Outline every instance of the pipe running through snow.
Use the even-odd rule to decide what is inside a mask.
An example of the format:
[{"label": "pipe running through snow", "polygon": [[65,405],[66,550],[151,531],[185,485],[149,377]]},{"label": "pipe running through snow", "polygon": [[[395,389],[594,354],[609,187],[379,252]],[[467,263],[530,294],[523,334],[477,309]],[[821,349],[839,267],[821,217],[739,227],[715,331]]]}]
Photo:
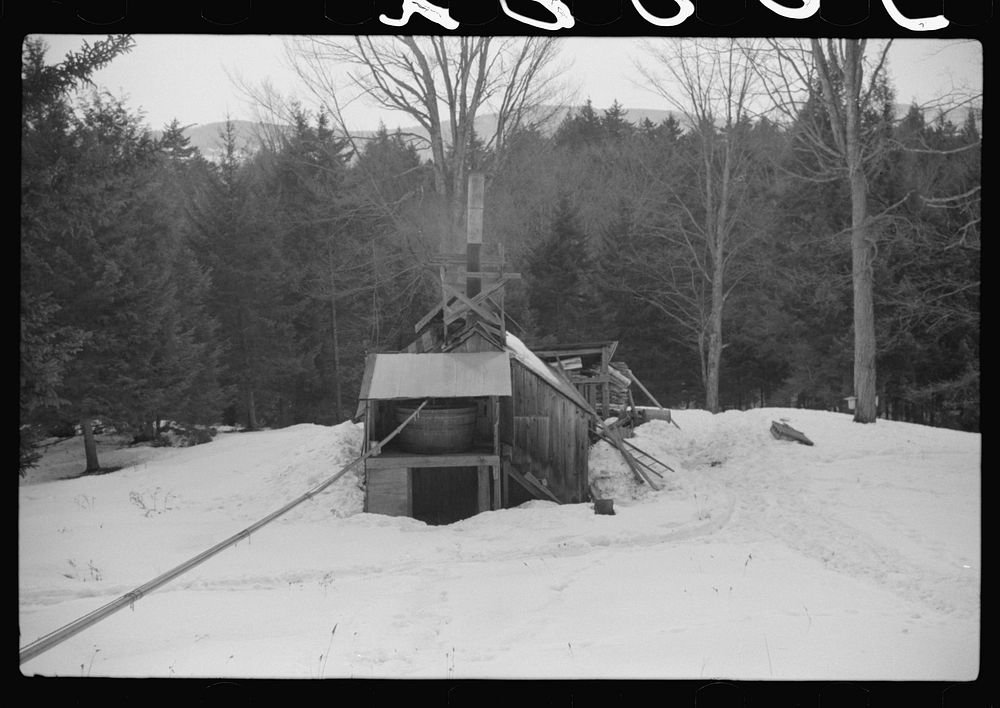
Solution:
[{"label": "pipe running through snow", "polygon": [[414,412],[382,440],[375,444],[365,453],[347,465],[331,477],[317,485],[294,500],[248,527],[183,563],[125,594],[113,601],[42,637],[19,650],[19,665],[39,655],[127,606],[133,606],[136,601],[241,540],[249,537],[254,532],[330,486],[347,472],[355,468],[369,457],[379,455],[382,448],[416,417],[427,404],[429,399],[425,399]]}]

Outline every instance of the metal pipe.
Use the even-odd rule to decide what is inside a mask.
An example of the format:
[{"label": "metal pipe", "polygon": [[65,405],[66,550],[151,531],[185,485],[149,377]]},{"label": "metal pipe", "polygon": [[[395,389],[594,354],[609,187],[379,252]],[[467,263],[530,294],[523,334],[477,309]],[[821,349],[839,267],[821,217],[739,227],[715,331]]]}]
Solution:
[{"label": "metal pipe", "polygon": [[20,649],[19,654],[20,665],[48,650],[127,606],[131,606],[144,596],[232,545],[248,537],[254,532],[330,486],[347,472],[356,467],[369,457],[380,454],[382,448],[416,417],[428,402],[425,398],[421,405],[385,438],[331,477],[317,485],[302,495],[243,530],[111,602],[44,636]]}]

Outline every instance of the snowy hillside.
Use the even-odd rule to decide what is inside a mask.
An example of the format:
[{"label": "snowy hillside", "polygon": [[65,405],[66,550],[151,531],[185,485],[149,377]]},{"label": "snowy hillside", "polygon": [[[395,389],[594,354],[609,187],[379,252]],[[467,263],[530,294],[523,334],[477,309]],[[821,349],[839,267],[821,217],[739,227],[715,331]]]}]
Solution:
[{"label": "snowy hillside", "polygon": [[[658,420],[639,427],[633,442],[677,470],[656,493],[630,479],[621,460],[603,442],[591,450],[592,479],[615,498],[615,516],[595,515],[591,504],[558,506],[544,501],[482,514],[447,527],[364,513],[358,476],[348,473],[327,491],[140,601],[20,666],[24,674],[131,677],[735,678],[971,681],[979,672],[981,545],[980,435],[885,421],[861,427],[842,414],[787,409],[711,414],[700,411],[675,411],[681,430]],[[19,487],[19,645],[28,643],[107,603],[253,523],[337,471],[359,453],[361,429],[349,422],[332,428],[306,424],[267,432],[223,434],[207,445],[180,449],[131,448],[117,453],[127,468],[107,475],[52,480],[43,468]],[[773,439],[769,423],[783,418],[811,437],[814,448]]]}]

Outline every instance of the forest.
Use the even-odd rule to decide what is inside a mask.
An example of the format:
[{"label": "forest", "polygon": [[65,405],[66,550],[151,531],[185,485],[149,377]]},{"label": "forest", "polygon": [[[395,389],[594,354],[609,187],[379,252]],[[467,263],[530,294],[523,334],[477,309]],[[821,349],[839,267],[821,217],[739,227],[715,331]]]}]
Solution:
[{"label": "forest", "polygon": [[[384,126],[364,139],[344,131],[334,95],[314,105],[282,103],[283,129],[263,131],[252,149],[238,140],[231,121],[220,133],[221,155],[210,159],[191,146],[177,121],[155,131],[121,101],[90,83],[91,74],[135,46],[130,36],[109,36],[61,59],[49,58],[43,40],[28,38],[22,52],[20,255],[20,473],[33,466],[41,440],[103,424],[155,443],[169,421],[197,443],[220,424],[255,429],[305,423],[334,424],[353,417],[366,353],[403,350],[414,336],[413,325],[441,298],[434,256],[463,242],[464,183],[470,170],[486,173],[485,243],[502,244],[510,268],[523,276],[505,292],[509,328],[530,345],[619,339],[618,353],[662,404],[720,411],[773,405],[846,411],[848,397],[873,401],[878,417],[979,431],[981,100],[958,112],[898,106],[878,54],[850,41],[759,53],[735,41],[678,43],[650,52],[648,80],[673,73],[662,94],[674,112],[661,122],[630,120],[627,106],[594,107],[590,101],[561,112],[546,110],[552,58],[559,45],[552,38],[358,38],[353,45],[302,47],[303,79],[316,87],[334,62],[355,67],[372,94],[428,128],[430,146]],[[750,97],[788,95],[797,81],[796,99],[761,110]],[[477,135],[474,120],[492,110],[497,131]],[[420,80],[408,83],[396,71],[408,70]]]}]

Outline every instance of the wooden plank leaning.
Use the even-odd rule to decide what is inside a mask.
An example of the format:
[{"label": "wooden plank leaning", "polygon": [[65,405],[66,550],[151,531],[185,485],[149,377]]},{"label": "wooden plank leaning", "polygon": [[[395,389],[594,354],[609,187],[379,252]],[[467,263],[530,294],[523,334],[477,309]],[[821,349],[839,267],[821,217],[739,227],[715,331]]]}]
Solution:
[{"label": "wooden plank leaning", "polygon": [[[630,369],[626,369],[626,374],[654,404],[659,408],[665,410],[670,410],[662,406],[634,374]],[[669,419],[672,424],[680,430],[680,426],[672,419],[672,415]]]}]

